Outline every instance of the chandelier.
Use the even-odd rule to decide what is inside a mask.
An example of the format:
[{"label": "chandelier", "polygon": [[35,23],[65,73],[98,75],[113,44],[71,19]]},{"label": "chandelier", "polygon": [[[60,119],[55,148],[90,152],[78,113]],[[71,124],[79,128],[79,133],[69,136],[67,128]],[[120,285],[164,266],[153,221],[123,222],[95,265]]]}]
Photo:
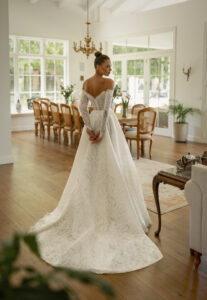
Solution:
[{"label": "chandelier", "polygon": [[[95,45],[91,37],[90,38],[89,29],[89,25],[91,24],[88,19],[88,0],[87,1],[87,23],[86,21],[87,29],[87,33],[85,38],[84,39],[85,42],[83,46],[82,47],[82,42],[80,41],[79,47],[78,49],[77,44],[78,43],[74,42],[73,48],[75,52],[82,52],[84,55],[85,53],[88,60],[89,55],[93,53],[98,51],[95,47]],[[100,43],[99,51],[102,52],[102,43]]]}]

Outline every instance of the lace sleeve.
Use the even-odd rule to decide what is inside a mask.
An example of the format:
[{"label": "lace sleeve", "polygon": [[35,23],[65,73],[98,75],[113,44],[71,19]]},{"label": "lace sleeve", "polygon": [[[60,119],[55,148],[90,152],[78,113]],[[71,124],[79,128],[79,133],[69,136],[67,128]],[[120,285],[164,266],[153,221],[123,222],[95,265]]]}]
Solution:
[{"label": "lace sleeve", "polygon": [[79,108],[82,117],[85,125],[88,129],[92,131],[93,130],[91,126],[89,113],[87,108],[88,106],[88,99],[86,95],[82,92]]},{"label": "lace sleeve", "polygon": [[106,125],[108,118],[109,113],[109,109],[111,106],[113,90],[108,89],[105,94],[104,112],[102,123],[102,125],[100,130],[101,136],[103,136],[106,126]]}]

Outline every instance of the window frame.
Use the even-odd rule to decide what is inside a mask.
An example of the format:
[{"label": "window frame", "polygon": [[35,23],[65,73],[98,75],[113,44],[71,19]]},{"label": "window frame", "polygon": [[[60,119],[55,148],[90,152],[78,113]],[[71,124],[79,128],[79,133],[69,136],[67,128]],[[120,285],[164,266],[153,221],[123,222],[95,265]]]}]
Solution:
[{"label": "window frame", "polygon": [[[40,96],[45,98],[48,91],[46,91],[46,81],[45,64],[47,59],[52,60],[63,60],[64,62],[63,67],[64,65],[63,78],[63,84],[66,85],[69,81],[69,72],[68,68],[69,64],[69,41],[60,39],[32,37],[26,36],[9,35],[9,39],[13,39],[13,52],[10,52],[9,48],[9,58],[13,58],[14,72],[14,92],[12,93],[10,92],[10,99],[11,110],[12,114],[18,114],[15,109],[15,106],[17,99],[20,99],[21,91],[20,93],[19,80],[20,76],[21,76],[19,72],[18,65],[19,58],[40,59],[40,86],[41,84],[40,92]],[[18,44],[18,40],[30,40],[28,41],[34,40],[40,42],[40,54],[32,54],[28,53],[28,54],[19,53]],[[58,54],[52,55],[46,54],[46,41],[51,41],[55,43],[63,43],[64,47],[64,51],[63,55],[56,55]],[[56,85],[55,83],[54,90],[50,92],[53,93],[54,97],[51,101],[58,102],[56,97],[57,93]],[[23,106],[24,108],[22,114],[31,113],[31,110],[28,110],[27,107]],[[30,84],[30,89],[28,92],[30,98],[33,92]],[[13,102],[11,99],[13,94],[14,100]],[[33,76],[30,73],[29,76]],[[25,90],[25,94],[27,93]],[[53,75],[56,76],[56,74]]]}]

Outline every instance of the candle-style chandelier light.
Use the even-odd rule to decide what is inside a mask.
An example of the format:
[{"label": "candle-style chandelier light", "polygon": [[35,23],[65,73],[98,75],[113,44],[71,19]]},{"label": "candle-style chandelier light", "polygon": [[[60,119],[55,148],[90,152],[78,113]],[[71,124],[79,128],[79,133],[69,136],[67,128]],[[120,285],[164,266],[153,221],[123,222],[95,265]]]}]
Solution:
[{"label": "candle-style chandelier light", "polygon": [[[74,42],[73,48],[75,52],[82,52],[84,55],[85,53],[88,59],[89,55],[93,53],[98,51],[95,47],[95,45],[91,37],[90,38],[89,30],[89,26],[91,23],[89,22],[88,13],[88,0],[87,1],[87,23],[86,21],[87,29],[87,34],[85,38],[84,39],[85,42],[83,46],[82,47],[82,42],[80,41],[79,47],[78,49],[77,44],[78,43]],[[99,51],[102,52],[102,43],[100,43]]]}]

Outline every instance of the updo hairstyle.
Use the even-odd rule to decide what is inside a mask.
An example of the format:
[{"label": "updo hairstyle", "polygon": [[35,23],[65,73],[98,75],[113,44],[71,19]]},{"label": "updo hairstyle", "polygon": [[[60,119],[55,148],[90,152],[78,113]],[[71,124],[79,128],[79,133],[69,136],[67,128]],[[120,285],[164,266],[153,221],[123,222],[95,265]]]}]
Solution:
[{"label": "updo hairstyle", "polygon": [[111,59],[106,55],[105,55],[98,51],[98,52],[95,53],[95,57],[96,57],[94,61],[94,67],[96,68],[97,65],[100,65],[105,61],[109,59]]}]

